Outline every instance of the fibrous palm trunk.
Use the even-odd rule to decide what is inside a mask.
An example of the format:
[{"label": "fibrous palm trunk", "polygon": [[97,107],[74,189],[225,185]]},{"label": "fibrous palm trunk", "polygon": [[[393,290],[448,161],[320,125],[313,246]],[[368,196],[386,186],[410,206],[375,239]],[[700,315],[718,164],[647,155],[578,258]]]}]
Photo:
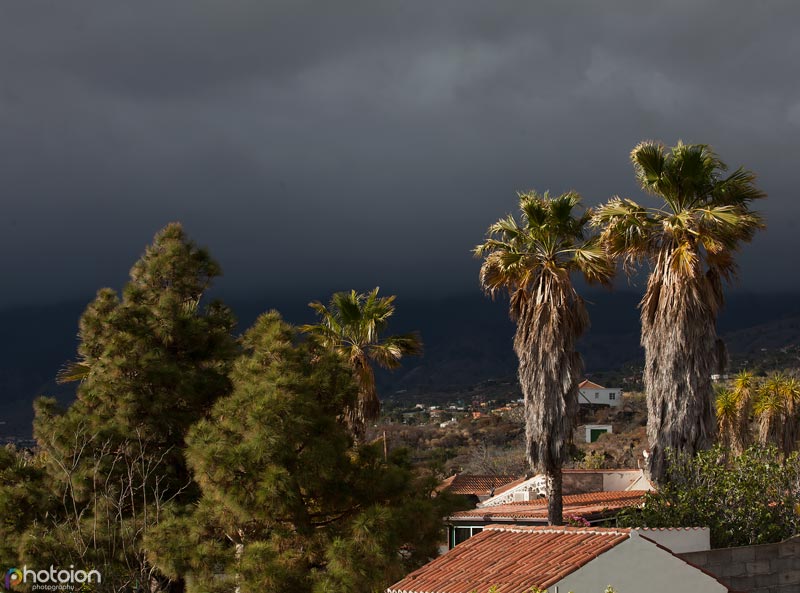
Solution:
[{"label": "fibrous palm trunk", "polygon": [[647,396],[648,414],[647,432],[651,450],[648,463],[650,478],[658,483],[665,477],[668,450],[690,454],[710,446],[714,436],[715,423],[713,391],[711,376],[719,368],[716,316],[722,301],[720,279],[713,271],[703,275],[699,270],[692,278],[681,275],[671,268],[669,254],[663,253],[648,281],[647,289],[641,304],[642,337],[641,342],[645,350],[644,384]]},{"label": "fibrous palm trunk", "polygon": [[356,401],[346,409],[345,414],[347,423],[356,442],[363,442],[366,433],[367,423],[380,417],[380,402],[376,390],[374,373],[367,359],[361,356],[351,362],[359,389]]},{"label": "fibrous palm trunk", "polygon": [[563,525],[562,475],[562,470],[560,467],[547,475],[547,484],[546,488],[547,492],[548,510],[548,523],[551,525]]},{"label": "fibrous palm trunk", "polygon": [[514,348],[519,360],[518,376],[525,401],[526,439],[526,454],[533,471],[542,471],[548,478],[548,523],[555,525],[563,524],[561,498],[561,472],[568,442],[575,425],[578,406],[577,393],[583,367],[581,358],[575,349],[577,339],[588,326],[588,318],[583,301],[569,283],[566,287],[552,278],[549,282],[545,278],[542,288],[521,306],[514,343]]}]

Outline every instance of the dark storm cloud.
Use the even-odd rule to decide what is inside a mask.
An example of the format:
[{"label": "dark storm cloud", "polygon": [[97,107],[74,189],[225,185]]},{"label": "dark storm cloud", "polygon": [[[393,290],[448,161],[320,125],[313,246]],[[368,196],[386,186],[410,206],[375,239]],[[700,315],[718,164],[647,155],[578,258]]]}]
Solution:
[{"label": "dark storm cloud", "polygon": [[617,193],[636,193],[626,154],[642,138],[711,143],[729,164],[754,168],[771,198],[762,205],[771,226],[743,255],[742,285],[748,288],[796,289],[799,281],[782,273],[780,254],[793,251],[800,213],[793,194],[794,169],[800,158],[799,9],[791,2],[492,2],[243,2],[245,1],[7,3],[0,11],[0,171],[3,211],[0,245],[6,280],[0,304],[49,300],[90,293],[103,284],[117,285],[157,228],[176,218],[223,263],[225,292],[240,294],[271,290],[320,297],[335,289],[380,285],[405,293],[443,293],[475,288],[475,264],[468,253],[491,221],[514,209],[516,189],[578,189],[591,204]]}]

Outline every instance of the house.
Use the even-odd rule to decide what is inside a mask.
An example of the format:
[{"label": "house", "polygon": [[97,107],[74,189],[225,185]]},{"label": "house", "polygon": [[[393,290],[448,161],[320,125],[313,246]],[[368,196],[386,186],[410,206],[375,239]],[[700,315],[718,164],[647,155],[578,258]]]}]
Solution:
[{"label": "house", "polygon": [[[641,470],[625,469],[587,470],[577,469],[564,469],[562,473],[563,510],[565,518],[578,517],[591,523],[605,523],[626,507],[641,504],[645,493],[654,489]],[[446,519],[448,531],[448,547],[451,548],[483,530],[487,525],[515,523],[525,525],[542,525],[547,523],[546,477],[540,473],[530,478],[521,478],[496,488],[493,496],[484,498],[477,503],[478,508],[455,513]]]},{"label": "house", "polygon": [[[548,525],[548,502],[546,498],[537,498],[532,500],[511,502],[457,512],[446,519],[448,531],[448,547],[451,549],[493,525],[522,525],[536,526]],[[623,509],[631,506],[640,505],[647,491],[639,490],[576,494],[563,496],[563,516],[566,521],[573,520],[594,524],[607,522]]]},{"label": "house", "polygon": [[[651,491],[655,489],[640,469],[563,469],[562,474],[562,495],[633,490],[646,490]],[[546,495],[546,477],[542,474],[538,474],[530,478],[522,478],[508,484],[496,490],[493,496],[482,501],[478,506],[483,507],[514,502],[521,502],[533,500]]]},{"label": "house", "polygon": [[503,491],[510,485],[519,482],[517,476],[488,475],[460,473],[454,475],[440,483],[436,490],[441,491],[446,490],[454,494],[471,497],[475,503],[479,503],[490,498]]},{"label": "house", "polygon": [[607,405],[613,407],[617,407],[621,405],[622,401],[622,391],[618,388],[607,388],[588,380],[584,380],[579,385],[579,392],[578,396],[579,404],[584,405]]},{"label": "house", "polygon": [[[617,593],[674,593],[678,591],[697,593],[730,593],[729,589],[714,577],[677,556],[666,546],[657,542],[652,533],[634,529],[602,528],[507,526],[494,525],[489,527],[457,547],[410,574],[387,589],[385,593],[486,593],[493,586],[497,586],[499,593],[527,593],[534,587],[545,588],[551,593],[589,593],[599,591],[606,585],[612,585]],[[697,533],[686,529],[685,539],[701,540]]]}]

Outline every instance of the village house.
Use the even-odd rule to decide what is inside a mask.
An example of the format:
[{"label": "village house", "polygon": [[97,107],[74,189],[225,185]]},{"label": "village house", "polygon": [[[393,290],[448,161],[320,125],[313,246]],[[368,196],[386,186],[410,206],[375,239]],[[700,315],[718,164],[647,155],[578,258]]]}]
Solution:
[{"label": "village house", "polygon": [[607,405],[613,407],[619,407],[622,402],[622,390],[619,388],[607,388],[586,379],[579,384],[579,392],[578,396],[579,404],[584,405]]},{"label": "village house", "polygon": [[[613,518],[622,509],[642,503],[645,493],[654,489],[641,470],[618,469],[614,470],[593,470],[565,469],[562,473],[563,511],[566,520],[573,519],[590,524],[602,524]],[[477,497],[477,508],[458,512],[446,519],[448,534],[448,548],[452,548],[493,524],[547,525],[546,477],[540,474],[529,478],[520,478],[495,487],[493,496]],[[451,492],[466,494],[465,488],[487,487],[486,476],[479,477],[462,474],[442,484],[439,489],[449,488]],[[461,482],[454,481],[462,475]]]},{"label": "village house", "polygon": [[689,529],[668,531],[611,528],[541,527],[511,525],[505,526],[493,525],[389,587],[385,593],[469,593],[473,591],[487,593],[492,586],[496,586],[498,593],[527,593],[534,587],[546,589],[551,593],[588,593],[600,591],[608,584],[618,593],[674,593],[678,591],[697,593],[729,593],[730,589],[714,577],[679,557],[668,545],[679,546],[682,552],[708,550],[708,529]]},{"label": "village house", "polygon": [[518,482],[518,477],[509,475],[489,475],[461,473],[452,476],[441,482],[437,488],[437,491],[447,490],[453,494],[462,495],[471,498],[474,504],[478,504],[506,490],[509,486]]},{"label": "village house", "polygon": [[[451,549],[492,525],[548,525],[548,507],[546,498],[539,498],[534,500],[522,502],[513,502],[457,512],[446,519],[448,530],[448,547]],[[646,492],[641,490],[602,492],[567,495],[563,497],[563,514],[565,520],[589,525],[606,523],[624,508],[641,504]]]}]

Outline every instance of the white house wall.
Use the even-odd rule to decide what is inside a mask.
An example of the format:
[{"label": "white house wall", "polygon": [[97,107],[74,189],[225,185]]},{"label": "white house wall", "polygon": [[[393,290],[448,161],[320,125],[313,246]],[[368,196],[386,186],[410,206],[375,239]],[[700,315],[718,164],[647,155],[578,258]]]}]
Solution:
[{"label": "white house wall", "polygon": [[[579,390],[578,401],[583,404],[602,404],[614,407],[620,406],[622,402],[622,391],[618,388],[610,388],[596,389],[588,388]],[[614,394],[615,398],[610,400],[611,394]]]},{"label": "white house wall", "polygon": [[569,575],[548,589],[551,593],[602,593],[607,585],[611,585],[617,593],[728,593],[728,589],[712,577],[652,543],[632,533],[632,537],[604,553]]},{"label": "white house wall", "polygon": [[603,480],[603,491],[622,491],[627,489],[643,475],[642,470],[612,471],[606,470],[602,472]]},{"label": "white house wall", "polygon": [[696,528],[645,528],[637,529],[640,535],[657,543],[667,548],[671,551],[676,554],[704,551],[710,550],[710,529],[706,527],[700,527]]}]

